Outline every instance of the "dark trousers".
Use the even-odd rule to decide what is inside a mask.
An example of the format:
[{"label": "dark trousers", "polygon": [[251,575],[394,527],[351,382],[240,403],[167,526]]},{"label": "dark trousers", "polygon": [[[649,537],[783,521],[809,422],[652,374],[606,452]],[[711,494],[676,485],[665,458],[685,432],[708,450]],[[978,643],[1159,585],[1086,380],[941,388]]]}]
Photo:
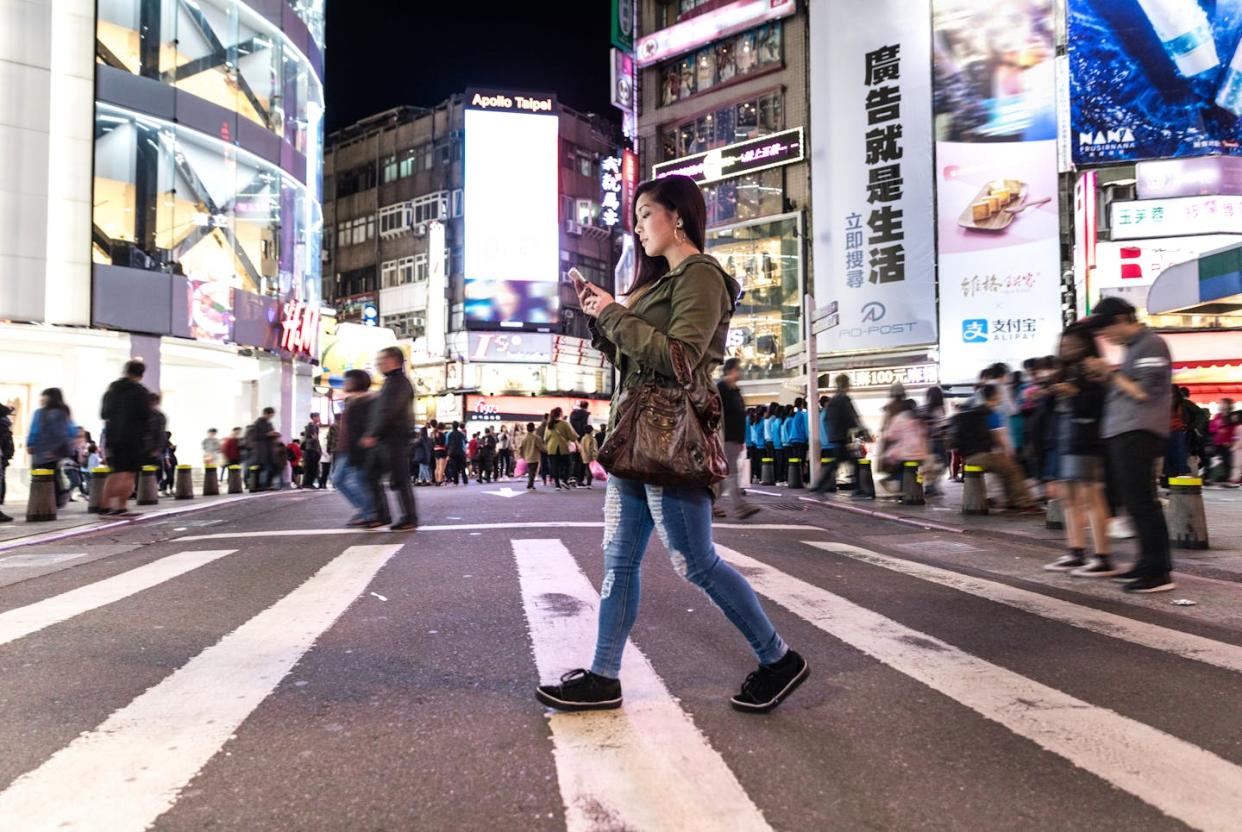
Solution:
[{"label": "dark trousers", "polygon": [[551,460],[552,474],[556,485],[560,485],[564,482],[568,482],[570,475],[570,456],[567,454],[555,454],[550,456]]},{"label": "dark trousers", "polygon": [[446,472],[447,482],[456,484],[460,478],[461,485],[468,484],[469,472],[467,466],[467,461],[464,454],[449,454]]},{"label": "dark trousers", "polygon": [[5,500],[7,491],[6,478],[8,463],[8,459],[0,459],[0,505],[3,505]]},{"label": "dark trousers", "polygon": [[319,474],[320,470],[320,454],[313,451],[308,451],[304,453],[302,465],[303,477],[301,485],[305,488],[316,488],[316,478]]},{"label": "dark trousers", "polygon": [[401,512],[400,522],[408,521],[416,522],[417,516],[414,496],[410,478],[409,455],[404,442],[380,444],[374,451],[380,455],[380,459],[374,459],[368,473],[379,521],[386,523],[391,522],[391,515],[383,486],[384,472],[381,460],[386,461],[389,487],[397,493],[399,508]]},{"label": "dark trousers", "polygon": [[527,488],[533,488],[536,476],[540,466],[539,461],[527,462]]},{"label": "dark trousers", "polygon": [[487,453],[480,453],[478,460],[478,478],[480,482],[491,482],[495,471],[495,459],[493,454]]},{"label": "dark trousers", "polygon": [[325,461],[320,462],[318,482],[318,488],[323,489],[327,487],[328,480],[331,473],[331,463]]},{"label": "dark trousers", "polygon": [[1233,465],[1233,456],[1231,446],[1217,445],[1217,453],[1220,458],[1220,467],[1218,476],[1212,478],[1214,482],[1226,482],[1230,479]]},{"label": "dark trousers", "polygon": [[1154,461],[1165,454],[1165,439],[1147,431],[1133,431],[1108,439],[1108,453],[1117,476],[1118,495],[1134,524],[1140,546],[1139,560],[1135,568],[1140,575],[1166,576],[1172,568],[1167,527],[1162,507],[1157,499],[1154,475]]}]

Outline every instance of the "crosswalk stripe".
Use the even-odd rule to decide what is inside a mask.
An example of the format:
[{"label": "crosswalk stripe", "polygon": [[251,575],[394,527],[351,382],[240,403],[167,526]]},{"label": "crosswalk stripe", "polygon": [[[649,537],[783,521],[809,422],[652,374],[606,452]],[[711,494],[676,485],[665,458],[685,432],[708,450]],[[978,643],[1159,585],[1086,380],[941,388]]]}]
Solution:
[{"label": "crosswalk stripe", "polygon": [[32,832],[97,829],[113,832],[141,832],[174,805],[179,793],[313,644],[365,589],[377,572],[401,546],[351,546],[286,596],[233,631],[104,721],[97,729],[81,735],[34,770],[18,778],[0,796],[0,828]]},{"label": "crosswalk stripe", "polygon": [[232,553],[236,549],[221,549],[183,552],[168,556],[120,574],[32,604],[0,613],[0,646],[62,621],[115,602],[169,580]]},{"label": "crosswalk stripe", "polygon": [[887,555],[847,544],[802,541],[808,545],[973,595],[1076,627],[1236,672],[1242,672],[1242,647],[1134,619],[993,581],[964,575],[950,570]]},{"label": "crosswalk stripe", "polygon": [[717,553],[745,571],[755,590],[832,636],[967,707],[1194,828],[1205,830],[1236,830],[1238,817],[1242,816],[1242,768],[1184,740],[1069,695],[971,655],[935,637],[910,628],[717,543]]},{"label": "crosswalk stripe", "polygon": [[[605,829],[680,830],[771,830],[728,766],[670,694],[643,654],[631,643],[626,646],[622,670],[625,704],[621,710],[576,714],[554,713],[550,720],[559,782],[569,832]],[[566,669],[566,662],[590,649],[595,642],[598,595],[561,540],[511,540],[519,571],[521,591],[540,678],[550,680]]]},{"label": "crosswalk stripe", "polygon": [[[176,542],[193,542],[245,538],[258,538],[300,536],[329,536],[367,534],[371,535],[394,534],[387,529],[339,528],[294,529],[226,532],[179,537]],[[474,523],[419,526],[415,534],[427,532],[483,530],[504,530],[534,528],[541,529],[564,528],[603,528],[603,521],[549,521],[545,522]],[[807,524],[751,523],[713,523],[715,528],[742,530],[772,530],[818,532],[827,530]]]}]

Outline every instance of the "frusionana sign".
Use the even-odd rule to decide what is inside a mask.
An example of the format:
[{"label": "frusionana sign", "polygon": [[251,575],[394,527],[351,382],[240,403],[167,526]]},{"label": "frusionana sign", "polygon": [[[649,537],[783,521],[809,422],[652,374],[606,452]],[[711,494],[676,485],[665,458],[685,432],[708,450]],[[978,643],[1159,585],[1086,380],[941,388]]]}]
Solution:
[{"label": "frusionana sign", "polygon": [[730,145],[709,151],[654,165],[652,174],[657,178],[673,175],[685,175],[703,184],[769,168],[799,162],[805,158],[802,126],[793,129]]},{"label": "frusionana sign", "polygon": [[691,18],[642,38],[636,43],[636,57],[640,67],[645,67],[764,23],[794,14],[797,6],[796,0],[737,0],[737,1]]}]

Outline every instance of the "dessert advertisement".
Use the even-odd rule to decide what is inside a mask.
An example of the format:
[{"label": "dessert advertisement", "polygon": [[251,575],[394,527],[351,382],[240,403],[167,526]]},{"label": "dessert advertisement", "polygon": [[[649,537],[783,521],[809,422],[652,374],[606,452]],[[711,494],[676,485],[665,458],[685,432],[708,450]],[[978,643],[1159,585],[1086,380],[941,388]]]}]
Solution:
[{"label": "dessert advertisement", "polygon": [[1068,13],[1072,151],[1074,162],[1081,165],[1214,154],[1242,154],[1242,0],[1068,0]]},{"label": "dessert advertisement", "polygon": [[934,0],[934,101],[940,301],[939,311],[941,378],[944,383],[972,382],[983,368],[997,361],[1019,366],[1025,358],[1051,353],[1062,328],[1052,0]]}]

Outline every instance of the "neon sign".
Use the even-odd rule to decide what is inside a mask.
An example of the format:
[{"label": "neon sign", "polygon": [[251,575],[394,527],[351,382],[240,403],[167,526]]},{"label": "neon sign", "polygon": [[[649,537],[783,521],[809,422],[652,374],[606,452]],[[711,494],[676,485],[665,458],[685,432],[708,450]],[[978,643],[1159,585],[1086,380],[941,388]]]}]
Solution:
[{"label": "neon sign", "polygon": [[758,25],[794,14],[796,10],[796,0],[738,0],[738,1],[692,18],[642,38],[636,44],[637,60],[639,67],[645,67]]},{"label": "neon sign", "polygon": [[774,167],[799,162],[805,158],[805,152],[802,127],[793,129],[730,145],[709,151],[654,165],[653,176],[659,178],[675,174],[687,176],[702,184]]},{"label": "neon sign", "polygon": [[291,353],[317,356],[318,336],[320,329],[320,311],[301,301],[290,300],[282,307],[282,333],[280,341],[280,348]]}]

